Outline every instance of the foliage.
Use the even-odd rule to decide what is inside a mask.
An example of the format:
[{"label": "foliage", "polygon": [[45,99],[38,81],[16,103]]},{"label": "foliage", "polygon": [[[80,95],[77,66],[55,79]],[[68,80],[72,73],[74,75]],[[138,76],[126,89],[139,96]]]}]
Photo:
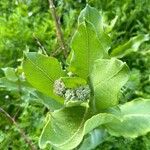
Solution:
[{"label": "foliage", "polygon": [[[98,127],[102,129],[106,128],[108,133],[112,135],[134,138],[140,135],[147,134],[150,130],[149,112],[150,104],[150,99],[144,99],[134,100],[121,106],[118,105],[118,109],[112,106],[117,106],[119,100],[118,98],[118,94],[123,85],[128,81],[128,68],[126,64],[115,58],[109,58],[108,52],[109,44],[109,37],[105,33],[101,24],[99,25],[101,18],[97,10],[87,5],[80,15],[78,21],[78,28],[72,40],[72,50],[70,58],[68,70],[72,71],[73,75],[85,79],[91,90],[90,97],[87,97],[86,105],[82,106],[82,103],[74,103],[74,101],[79,102],[78,97],[75,99],[67,99],[60,94],[54,93],[54,83],[62,77],[66,76],[60,66],[58,62],[54,61],[54,58],[48,57],[44,57],[44,55],[35,53],[27,53],[27,60],[24,60],[23,67],[27,80],[38,90],[44,94],[48,95],[55,100],[59,99],[55,96],[58,96],[64,100],[58,102],[61,103],[67,100],[75,105],[65,105],[60,109],[52,112],[42,132],[39,143],[40,148],[45,148],[48,143],[57,149],[72,149],[79,145],[85,135],[94,129]],[[72,96],[74,88],[71,87],[70,91]],[[72,80],[72,84],[76,84],[75,80]],[[139,126],[135,127],[135,123],[139,124]],[[78,84],[82,87],[82,82]],[[102,29],[99,32],[98,29]],[[65,88],[64,90],[61,92],[65,92]]]},{"label": "foliage", "polygon": [[[47,143],[49,140],[49,136],[54,136],[53,140],[51,144],[57,146],[57,141],[62,142],[67,140],[63,137],[69,138],[76,133],[74,142],[65,143],[68,149],[68,145],[72,147],[79,146],[75,149],[112,149],[142,149],[146,150],[150,149],[149,134],[137,138],[133,140],[126,137],[135,137],[146,133],[149,129],[147,116],[149,116],[149,102],[145,99],[150,99],[150,65],[149,40],[149,8],[150,4],[148,0],[140,1],[135,1],[131,0],[125,1],[117,1],[89,0],[89,4],[100,10],[101,17],[95,17],[100,13],[96,11],[94,17],[88,17],[89,9],[84,9],[81,14],[78,21],[78,28],[76,25],[78,14],[85,5],[85,1],[60,0],[55,3],[63,31],[66,43],[69,44],[72,38],[71,47],[71,52],[66,64],[61,55],[56,56],[58,59],[45,56],[41,54],[43,50],[49,55],[59,48],[57,43],[54,24],[48,8],[48,1],[37,0],[27,1],[10,1],[0,0],[1,15],[0,28],[1,33],[0,50],[0,77],[0,106],[4,109],[13,117],[14,117],[20,128],[24,130],[28,137],[33,141],[34,145],[38,148],[38,140],[45,123],[45,130],[48,129],[48,133],[54,128],[59,131],[61,128],[64,134],[57,138],[53,132],[47,135],[42,131],[40,147],[45,146],[46,143],[42,141],[45,134]],[[75,100],[71,101],[65,101],[65,99],[56,95],[52,98],[53,88],[49,77],[53,72],[49,72],[52,66],[47,64],[52,64],[53,60],[57,66],[61,59],[62,70],[68,70],[60,75],[56,73],[59,69],[53,69],[54,73],[54,79],[62,79],[68,89],[89,84],[93,92],[97,93],[96,99],[87,105],[89,100],[79,103]],[[0,112],[1,123],[0,126],[0,149],[18,149],[18,144],[21,149],[30,149],[28,145],[18,131],[18,128],[7,119],[5,115]],[[120,103],[119,107],[115,107],[106,111],[101,109],[103,105],[111,106],[109,101],[99,101],[99,98],[107,99],[107,93],[98,93],[99,89],[106,91],[112,91],[110,96],[114,103],[113,105]],[[29,85],[25,79],[21,64],[23,56],[23,52],[25,52],[25,61],[24,66],[28,81],[40,91],[39,92]],[[118,88],[114,90],[114,86],[108,88],[108,78],[110,74],[114,77],[110,79],[112,86],[117,79]],[[108,63],[113,69],[108,68],[110,72],[101,77],[94,75],[107,69]],[[83,114],[79,112],[86,108],[89,110],[83,122],[79,119]],[[129,121],[139,122],[140,118],[140,128],[131,128]],[[131,69],[128,82],[125,84],[128,74],[128,66],[121,61],[126,62]],[[97,86],[98,77],[105,81]],[[61,108],[64,100],[66,108],[56,111],[55,110]],[[80,122],[83,125],[78,132],[74,131],[79,127]],[[121,70],[115,72],[115,65],[117,65]],[[69,120],[68,129],[63,123]],[[34,63],[38,66],[42,68],[37,72],[39,68],[34,67]],[[143,96],[143,99],[130,100]],[[81,76],[76,80],[74,74]],[[28,53],[29,49],[37,53]],[[93,66],[94,64],[95,69],[90,76]],[[104,128],[105,128],[113,135],[108,134]],[[128,128],[120,128],[126,124]],[[117,138],[111,135],[120,136],[125,136]],[[72,36],[77,27],[77,32]],[[42,61],[36,61],[39,57]],[[103,65],[105,69],[98,67]],[[33,74],[27,71],[31,69]],[[98,108],[94,108],[95,102]],[[117,130],[111,125],[117,126]],[[73,72],[73,77],[71,73],[71,76],[69,71]],[[81,55],[84,50],[84,54],[81,58]],[[89,59],[89,63],[84,61]],[[35,77],[33,81],[29,79]],[[91,113],[91,108],[95,110]],[[51,149],[48,144],[47,149]],[[60,122],[55,121],[59,118]],[[39,41],[43,47],[38,44]],[[125,104],[123,104],[128,101],[132,101]],[[115,57],[117,58],[111,58],[108,56]],[[73,110],[74,106],[77,111]],[[144,114],[145,118],[141,119]],[[113,76],[116,72],[117,76]],[[131,110],[135,110],[134,114]],[[128,113],[127,117],[124,113]],[[45,119],[46,113],[48,117]],[[121,57],[121,60],[116,59]],[[74,114],[74,111],[79,113]],[[81,37],[88,37],[87,39]]]}]

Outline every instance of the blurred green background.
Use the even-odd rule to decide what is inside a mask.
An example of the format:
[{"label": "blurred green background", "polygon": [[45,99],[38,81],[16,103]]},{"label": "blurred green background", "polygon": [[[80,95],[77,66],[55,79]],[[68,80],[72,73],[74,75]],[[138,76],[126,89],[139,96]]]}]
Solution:
[{"label": "blurred green background", "polygon": [[[55,30],[55,25],[50,12],[48,0],[0,0],[0,78],[1,76],[0,85],[0,106],[8,112],[14,118],[18,124],[24,131],[38,149],[38,139],[44,124],[45,115],[48,110],[40,101],[41,100],[32,96],[28,91],[33,89],[24,82],[21,65],[23,57],[23,53],[27,51],[41,51],[41,48],[38,43],[39,41],[46,51],[49,56],[59,49],[59,44],[58,46]],[[122,91],[124,99],[121,103],[128,101],[131,99],[138,97],[150,98],[150,44],[149,40],[150,28],[150,0],[89,0],[88,3],[98,9],[103,18],[104,26],[106,31],[110,36],[112,40],[112,49],[121,45],[127,44],[128,54],[125,53],[122,47],[121,48],[122,60],[127,62],[130,68],[131,72],[129,81]],[[59,17],[66,45],[69,45],[72,36],[77,26],[77,19],[80,12],[86,5],[86,0],[57,0],[55,3],[57,14]],[[31,149],[21,136],[17,129],[7,117],[0,112],[0,150],[26,150]],[[113,150],[150,150],[150,133],[134,140],[130,139],[125,139],[122,137],[118,138],[112,137],[94,149]],[[140,35],[145,36],[140,42],[137,40],[129,40]],[[60,55],[55,56],[60,58]]]}]

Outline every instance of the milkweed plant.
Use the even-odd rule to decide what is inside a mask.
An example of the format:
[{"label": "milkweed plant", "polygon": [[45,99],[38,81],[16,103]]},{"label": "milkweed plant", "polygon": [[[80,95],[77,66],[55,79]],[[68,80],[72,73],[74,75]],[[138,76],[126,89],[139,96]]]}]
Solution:
[{"label": "milkweed plant", "polygon": [[38,53],[34,52],[30,52],[26,53],[23,65],[25,76],[29,83],[40,92],[49,97],[50,105],[54,109],[49,111],[46,117],[46,123],[39,139],[39,147],[44,150],[48,144],[52,145],[53,149],[69,150],[80,146],[85,136],[86,137],[96,130],[101,134],[104,133],[114,136],[122,136],[126,138],[135,138],[141,135],[143,135],[150,131],[150,100],[148,99],[138,98],[124,104],[119,104],[119,95],[121,94],[121,90],[128,80],[129,76],[129,68],[125,62],[123,62],[109,52],[111,45],[110,37],[106,33],[102,21],[102,17],[96,9],[88,5],[81,11],[78,20],[78,26],[71,42],[71,51],[66,61],[67,65],[62,67],[61,63],[56,58]]}]

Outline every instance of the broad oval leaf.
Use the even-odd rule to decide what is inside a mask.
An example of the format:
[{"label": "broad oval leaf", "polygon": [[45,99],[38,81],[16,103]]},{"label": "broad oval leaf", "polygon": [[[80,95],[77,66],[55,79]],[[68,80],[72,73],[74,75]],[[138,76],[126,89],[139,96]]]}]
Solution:
[{"label": "broad oval leaf", "polygon": [[[140,135],[146,134],[146,133],[150,131],[150,100],[138,99],[131,102],[129,102],[116,108],[111,109],[106,113],[102,113],[95,115],[94,116],[90,118],[88,113],[83,113],[79,113],[80,117],[78,116],[71,115],[74,114],[79,114],[75,112],[80,112],[81,107],[71,107],[70,109],[73,111],[67,111],[62,110],[58,113],[61,113],[63,111],[63,115],[61,117],[54,117],[50,122],[50,119],[48,123],[43,131],[41,138],[43,146],[47,143],[54,145],[57,140],[58,143],[60,136],[60,139],[64,139],[63,143],[65,143],[62,148],[60,145],[56,145],[59,146],[56,148],[66,150],[74,148],[81,142],[84,136],[85,135],[93,130],[93,129],[101,127],[101,125],[106,128],[108,132],[115,136],[122,136],[130,138],[134,138]],[[51,134],[49,133],[50,129],[55,131],[53,136],[49,137],[47,137]],[[63,138],[64,134],[69,136],[66,136],[70,139],[68,140]],[[79,125],[80,124],[75,121],[79,121],[81,123],[81,120],[84,121]],[[72,131],[73,135],[77,135],[72,138],[71,130]],[[70,121],[74,125],[69,125]],[[85,120],[84,120],[80,118],[85,118]],[[54,119],[58,118],[58,121]],[[64,108],[67,110],[69,108]],[[73,120],[73,116],[75,117]],[[78,127],[74,126],[78,125]],[[63,128],[59,128],[59,126],[61,127]],[[72,128],[74,129],[70,129],[70,127]],[[69,113],[69,118],[68,116]],[[55,140],[53,139],[56,138]]]},{"label": "broad oval leaf", "polygon": [[73,54],[71,59],[70,61],[70,65],[69,70],[77,75],[82,78],[87,79],[92,69],[93,64],[96,59],[103,58],[105,51],[102,46],[102,45],[99,41],[97,34],[93,26],[90,22],[84,22],[79,25],[78,29],[73,37],[71,45],[72,45]]},{"label": "broad oval leaf", "polygon": [[40,148],[45,148],[47,144],[51,144],[54,147],[58,149],[65,150],[69,150],[74,148],[78,145],[79,145],[83,138],[85,134],[89,133],[90,132],[94,129],[104,124],[112,121],[115,117],[111,114],[107,114],[105,113],[96,115],[90,118],[91,115],[90,114],[87,107],[77,106],[73,107],[68,107],[60,110],[53,113],[51,113],[51,118],[50,116],[45,127],[44,128],[40,137],[39,144]]},{"label": "broad oval leaf", "polygon": [[80,13],[80,15],[78,19],[78,28],[74,36],[73,37],[71,45],[72,45],[72,50],[70,55],[68,58],[68,59],[70,62],[70,66],[69,70],[78,75],[82,78],[87,79],[92,69],[94,61],[97,59],[102,58],[108,58],[108,52],[110,45],[110,39],[108,35],[104,32],[102,20],[100,15],[98,11],[94,8],[87,5],[85,9]]},{"label": "broad oval leaf", "polygon": [[63,101],[63,99],[55,94],[53,91],[54,81],[60,78],[61,77],[65,76],[65,74],[61,67],[61,66],[57,59],[56,59],[52,57],[48,57],[44,55],[33,52],[29,52],[31,53],[27,53],[26,57],[23,64],[23,69],[25,73],[25,75],[29,83],[39,91],[62,103]]},{"label": "broad oval leaf", "polygon": [[100,59],[96,61],[95,62],[93,70],[90,77],[92,85],[94,92],[94,98],[93,102],[96,107],[98,111],[102,109],[105,109],[112,106],[116,105],[118,102],[118,94],[122,86],[127,82],[128,78],[128,74],[129,70],[126,64],[126,63],[114,58],[110,59]]},{"label": "broad oval leaf", "polygon": [[39,143],[40,148],[45,148],[48,143],[52,145],[53,147],[58,148],[63,150],[67,150],[72,149],[78,145],[81,142],[82,138],[82,133],[84,122],[86,121],[87,113],[87,108],[85,107],[75,106],[77,107],[69,107],[52,113],[48,120],[46,125],[42,132]]},{"label": "broad oval leaf", "polygon": [[120,106],[120,111],[115,111],[115,109],[112,109],[114,110],[110,112],[119,119],[120,119],[120,121],[116,120],[114,120],[110,123],[106,124],[105,127],[107,128],[108,132],[115,136],[123,136],[129,138],[135,138],[138,136],[143,135],[149,132],[150,132],[150,99],[144,99],[141,98],[134,100],[125,104]]}]

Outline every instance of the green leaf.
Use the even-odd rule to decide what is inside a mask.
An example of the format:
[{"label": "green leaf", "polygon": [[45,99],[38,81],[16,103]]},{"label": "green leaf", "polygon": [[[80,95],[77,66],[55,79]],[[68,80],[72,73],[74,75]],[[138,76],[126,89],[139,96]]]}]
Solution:
[{"label": "green leaf", "polygon": [[108,132],[115,136],[123,136],[129,138],[135,138],[138,136],[143,135],[149,132],[150,132],[150,100],[148,99],[144,99],[140,98],[135,100],[134,100],[125,104],[120,106],[120,111],[115,111],[115,109],[114,109],[110,112],[115,116],[120,119],[120,121],[114,120],[110,123],[106,124],[105,127],[107,128]]},{"label": "green leaf", "polygon": [[74,73],[78,75],[82,78],[87,79],[92,69],[92,68],[94,61],[95,60],[103,57],[104,55],[104,50],[98,38],[95,30],[92,24],[88,22],[84,22],[79,25],[78,29],[73,37],[71,45],[72,45],[72,49],[74,53],[72,56],[73,56],[71,59],[70,66],[69,70]]},{"label": "green leaf", "polygon": [[51,116],[52,114],[51,119],[49,116],[47,123],[42,132],[39,143],[40,148],[45,148],[48,143],[52,145],[54,147],[65,150],[72,149],[78,145],[81,141],[82,139],[82,135],[83,126],[87,116],[87,108],[85,107],[69,107],[52,113]]},{"label": "green leaf", "polygon": [[61,79],[65,85],[65,87],[69,88],[73,89],[71,88],[76,88],[80,86],[85,85],[87,84],[86,80],[83,79],[78,77],[62,77]]},{"label": "green leaf", "polygon": [[78,150],[91,150],[95,149],[95,148],[106,140],[108,136],[107,132],[103,129],[96,129],[94,130],[88,134],[89,135],[85,138],[84,139],[80,146],[79,146]]},{"label": "green leaf", "polygon": [[19,88],[18,83],[8,80],[6,77],[2,77],[4,78],[0,78],[0,87],[3,88],[7,89],[9,91],[18,91]]},{"label": "green leaf", "polygon": [[131,53],[132,52],[136,52],[139,48],[140,45],[144,42],[149,40],[150,39],[148,34],[144,35],[139,35],[132,38],[128,41],[125,43],[121,45],[120,45],[114,49],[112,51],[110,55],[113,57],[121,58]]},{"label": "green leaf", "polygon": [[8,68],[2,68],[2,70],[3,70],[5,75],[8,80],[15,82],[19,79],[18,78],[17,76],[14,68],[6,67]]},{"label": "green leaf", "polygon": [[43,94],[37,91],[35,92],[34,93],[34,97],[38,98],[35,100],[40,102],[38,103],[41,103],[46,106],[49,110],[53,111],[62,108],[60,107],[64,106],[57,101],[51,98],[50,97]]},{"label": "green leaf", "polygon": [[102,16],[100,16],[99,12],[95,8],[90,6],[87,4],[86,6],[81,12],[79,16],[78,21],[79,24],[85,21],[87,21],[91,23],[92,23],[92,24],[94,27],[96,31],[99,41],[101,44],[103,48],[103,49],[106,53],[106,55],[110,47],[111,41],[108,35],[105,33],[104,28],[103,22],[102,20]]},{"label": "green leaf", "polygon": [[101,125],[105,124],[109,122],[113,122],[112,121],[117,119],[114,115],[105,113],[100,113],[98,114],[93,116],[86,121],[84,125],[83,135],[85,135],[92,131],[94,129],[100,126]]},{"label": "green leaf", "polygon": [[98,111],[102,109],[105,109],[112,106],[116,105],[118,102],[118,95],[121,88],[127,81],[128,79],[128,74],[129,70],[127,64],[117,59],[113,58],[111,59],[102,59],[95,61],[95,64],[92,72],[90,77],[92,85],[94,92],[94,96],[95,98],[93,102],[96,107]]},{"label": "green leaf", "polygon": [[25,73],[25,75],[29,83],[38,90],[44,94],[45,94],[56,100],[57,100],[62,103],[63,101],[63,99],[55,94],[53,91],[54,81],[60,78],[61,77],[65,76],[65,74],[62,69],[60,63],[55,58],[51,57],[44,56],[44,55],[33,52],[29,52],[31,53],[27,53],[26,58],[23,64],[23,68]]},{"label": "green leaf", "polygon": [[72,51],[67,61],[71,60],[70,61],[70,66],[69,70],[74,73],[78,75],[82,78],[87,79],[88,76],[92,69],[94,61],[97,59],[103,58],[107,58],[108,56],[108,52],[110,45],[110,39],[108,35],[104,32],[102,20],[100,15],[98,11],[94,8],[87,5],[85,9],[80,13],[80,15],[78,19],[78,28],[74,36],[73,37],[71,45],[72,49]]},{"label": "green leaf", "polygon": [[55,112],[51,113],[51,117],[48,118],[47,123],[42,132],[39,143],[40,148],[45,148],[48,143],[52,145],[53,147],[64,150],[67,150],[75,148],[82,140],[85,134],[89,133],[90,132],[94,129],[104,124],[112,121],[112,119],[116,118],[111,114],[104,114],[106,113],[96,115],[90,118],[90,115],[88,111],[87,107],[75,106],[77,107],[68,107]]},{"label": "green leaf", "polygon": [[81,101],[77,99],[78,100],[74,100],[66,101],[64,105],[66,106],[64,107],[68,107],[79,106],[85,107],[89,106],[89,100],[85,101]]}]

